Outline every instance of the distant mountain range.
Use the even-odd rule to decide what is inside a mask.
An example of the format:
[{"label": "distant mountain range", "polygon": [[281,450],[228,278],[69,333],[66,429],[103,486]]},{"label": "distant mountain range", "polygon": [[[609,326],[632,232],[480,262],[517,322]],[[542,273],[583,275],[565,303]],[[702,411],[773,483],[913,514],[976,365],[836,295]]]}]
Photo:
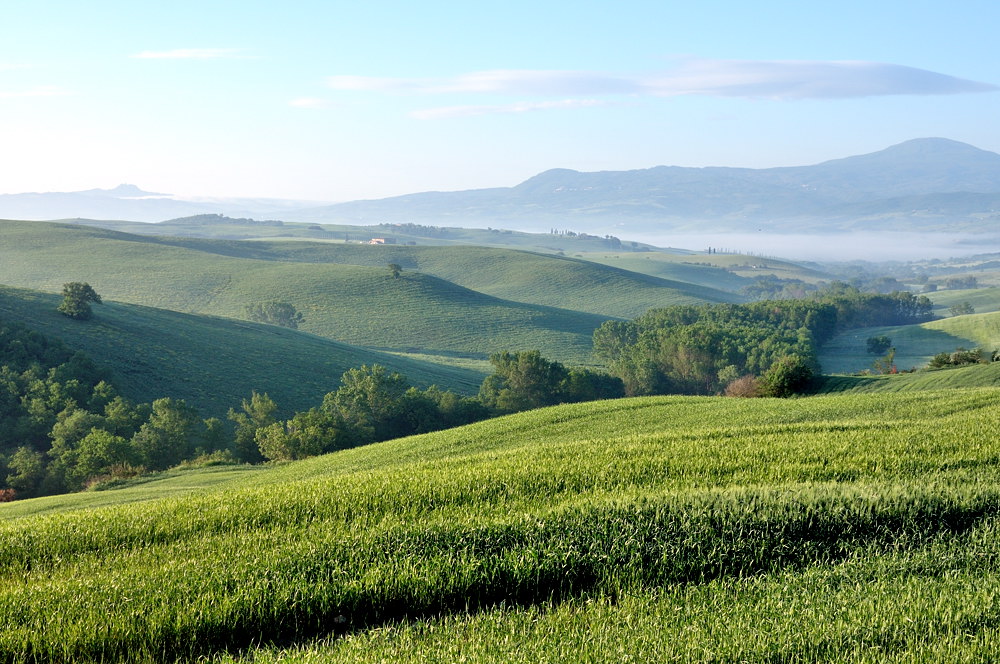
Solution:
[{"label": "distant mountain range", "polygon": [[700,168],[665,166],[629,171],[581,172],[565,169],[548,170],[516,186],[451,192],[431,192],[313,207],[291,201],[183,201],[124,185],[116,189],[54,194],[23,194],[0,196],[0,218],[45,219],[77,217],[154,221],[205,213],[323,223],[367,224],[408,222],[440,226],[498,227],[545,232],[553,227],[600,233],[664,231],[669,230],[807,232],[855,230],[958,231],[1000,231],[1000,155],[940,137],[907,141],[878,152],[808,166],[761,169],[716,167]]}]

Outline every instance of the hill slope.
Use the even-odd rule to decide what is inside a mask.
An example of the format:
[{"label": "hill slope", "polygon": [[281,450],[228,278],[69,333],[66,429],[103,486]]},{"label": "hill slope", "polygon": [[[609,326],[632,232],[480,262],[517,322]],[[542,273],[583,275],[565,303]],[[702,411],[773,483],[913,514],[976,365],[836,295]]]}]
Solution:
[{"label": "hill slope", "polygon": [[967,349],[982,347],[989,351],[1000,349],[1000,312],[949,317],[916,325],[849,330],[838,335],[820,349],[819,359],[825,373],[851,373],[870,368],[876,357],[866,353],[866,341],[869,337],[884,335],[890,337],[896,350],[895,361],[900,370],[925,367],[933,356],[942,352],[950,352],[961,346]]},{"label": "hill slope", "polygon": [[[216,658],[243,660],[262,644],[276,643],[255,662],[290,655],[313,661],[532,661],[563,652],[565,659],[667,661],[706,652],[719,661],[870,659],[876,634],[880,660],[987,661],[996,656],[1000,502],[996,419],[1000,390],[955,390],[938,393],[820,397],[784,401],[672,397],[573,405],[525,413],[445,432],[388,442],[262,471],[176,498],[73,512],[72,501],[42,517],[28,516],[25,505],[1,506],[0,545],[0,653],[6,658],[123,661]],[[281,645],[345,632],[301,650],[283,650]]]},{"label": "hill slope", "polygon": [[286,414],[319,404],[324,394],[337,388],[342,372],[362,364],[381,364],[406,375],[412,383],[424,386],[434,384],[466,394],[475,393],[483,376],[477,372],[445,367],[350,346],[284,328],[216,317],[200,316],[111,301],[96,306],[94,319],[84,322],[71,320],[55,312],[61,298],[57,295],[0,286],[0,318],[19,322],[48,336],[57,337],[72,348],[86,353],[96,362],[112,371],[117,384],[129,398],[143,403],[165,396],[182,398],[208,416],[224,416],[229,407],[237,407],[254,390],[268,393]]},{"label": "hill slope", "polygon": [[207,241],[138,236],[94,228],[32,222],[5,222],[0,239],[4,260],[0,267],[0,283],[57,291],[68,281],[87,281],[105,298],[187,312],[240,317],[249,303],[276,299],[291,303],[306,316],[302,330],[351,344],[387,349],[482,356],[503,349],[540,349],[548,356],[568,362],[589,362],[591,333],[609,317],[505,300],[480,293],[427,274],[409,272],[394,280],[386,268],[328,263],[289,262],[246,257],[253,247],[242,243],[209,243],[211,251],[203,251]]}]

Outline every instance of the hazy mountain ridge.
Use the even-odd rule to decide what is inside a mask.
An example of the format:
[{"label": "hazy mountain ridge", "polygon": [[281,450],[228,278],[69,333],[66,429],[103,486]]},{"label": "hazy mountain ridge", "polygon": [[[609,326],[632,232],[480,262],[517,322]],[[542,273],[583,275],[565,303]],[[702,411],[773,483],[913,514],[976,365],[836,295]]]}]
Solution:
[{"label": "hazy mountain ridge", "polygon": [[[816,230],[843,230],[843,222],[871,218],[873,227],[880,228],[878,217],[888,215],[915,219],[919,225],[957,223],[969,231],[970,215],[993,215],[1000,211],[1000,155],[941,137],[912,140],[875,153],[829,161],[810,166],[761,169],[717,167],[694,168],[663,165],[643,170],[588,172],[560,169],[547,170],[513,187],[454,192],[431,192],[371,201],[357,201],[292,213],[288,219],[319,221],[439,221],[473,223],[491,220],[526,225],[560,222],[589,230],[614,223],[621,227],[649,229],[653,223],[663,228],[710,224],[722,229],[742,229],[751,223],[793,221],[795,226],[821,221]],[[920,203],[932,200],[931,211]]]},{"label": "hazy mountain ridge", "polygon": [[658,166],[641,170],[584,172],[558,168],[545,171],[514,186],[449,192],[437,191],[311,207],[302,202],[258,199],[181,200],[125,184],[111,190],[42,194],[0,195],[0,219],[54,219],[76,217],[157,221],[206,214],[345,224],[420,223],[444,226],[496,226],[546,231],[554,227],[604,233],[695,228],[701,231],[765,230],[791,232],[824,232],[846,230],[935,230],[992,231],[990,224],[1000,213],[1000,155],[946,138],[925,138],[908,141],[877,152],[805,166],[756,169],[751,168]]}]

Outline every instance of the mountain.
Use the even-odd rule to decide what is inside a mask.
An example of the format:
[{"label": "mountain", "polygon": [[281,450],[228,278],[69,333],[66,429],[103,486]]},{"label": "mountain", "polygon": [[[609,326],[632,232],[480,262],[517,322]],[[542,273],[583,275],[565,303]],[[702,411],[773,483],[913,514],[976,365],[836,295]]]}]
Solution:
[{"label": "mountain", "polygon": [[96,189],[74,192],[22,193],[0,195],[0,219],[35,220],[52,220],[76,218],[153,222],[207,214],[222,214],[239,217],[272,217],[279,213],[315,204],[310,202],[276,199],[238,198],[230,199],[222,198],[185,200],[166,193],[149,192],[131,184],[122,184],[112,189]]},{"label": "mountain", "polygon": [[353,224],[414,223],[436,226],[497,227],[546,232],[553,228],[618,235],[641,232],[681,230],[700,233],[726,231],[821,232],[854,230],[961,231],[993,231],[1000,220],[1000,155],[942,137],[911,140],[874,153],[838,159],[807,166],[754,169],[747,168],[658,166],[642,170],[589,172],[560,169],[547,170],[515,186],[451,192],[426,192],[375,200],[363,200],[323,206],[281,199],[220,199],[186,200],[142,190],[132,185],[78,192],[0,195],[0,218],[34,220],[81,218],[151,222],[203,215],[220,215],[317,223]]},{"label": "mountain", "polygon": [[1000,212],[1000,155],[944,138],[915,139],[875,153],[834,160],[810,166],[761,169],[716,167],[698,168],[663,166],[633,171],[581,172],[567,169],[548,170],[513,187],[453,192],[428,192],[377,200],[352,202],[303,210],[285,215],[288,220],[349,223],[413,222],[446,225],[479,225],[490,223],[537,230],[557,224],[590,231],[667,230],[673,229],[710,230],[767,230],[826,231],[856,228],[859,223],[870,230],[991,230]]}]

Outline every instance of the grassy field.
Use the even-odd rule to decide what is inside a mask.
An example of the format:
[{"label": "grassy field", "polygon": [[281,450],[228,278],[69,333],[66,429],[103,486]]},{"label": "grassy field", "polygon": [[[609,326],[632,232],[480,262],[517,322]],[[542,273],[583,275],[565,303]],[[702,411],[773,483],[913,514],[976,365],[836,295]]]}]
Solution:
[{"label": "grassy field", "polygon": [[858,329],[845,332],[835,337],[821,348],[819,359],[826,374],[852,373],[871,368],[877,357],[866,353],[866,340],[871,337],[885,335],[890,337],[896,350],[895,362],[900,370],[925,367],[935,354],[954,351],[958,347],[969,349],[980,347],[990,351],[1000,348],[1000,313],[985,313],[951,317],[914,325]]},{"label": "grassy field", "polygon": [[829,281],[831,277],[817,269],[778,259],[756,257],[737,254],[715,254],[684,252],[619,252],[600,251],[580,254],[580,257],[594,262],[667,279],[704,285],[726,291],[735,292],[752,282],[755,277],[771,275],[784,279],[799,279],[806,282]]},{"label": "grassy field", "polygon": [[[436,226],[413,226],[402,224],[368,225],[319,224],[305,222],[286,222],[281,225],[239,222],[232,219],[197,219],[185,218],[152,224],[139,222],[75,219],[61,221],[137,234],[220,239],[248,239],[309,240],[336,243],[352,243],[367,242],[373,238],[392,238],[399,246],[411,243],[423,246],[468,246],[512,248],[551,254],[601,250],[611,245],[605,238],[591,236],[571,236],[546,233],[533,233],[491,228],[467,228]],[[651,245],[636,243],[634,248],[638,250],[653,249]],[[631,243],[625,243],[632,249]]]},{"label": "grassy field", "polygon": [[0,506],[0,659],[7,661],[311,661],[334,662],[437,661],[988,661],[1000,655],[1000,416],[1000,389],[914,393],[822,396],[790,400],[663,397],[564,406],[515,415],[435,434],[397,440],[249,473],[213,484],[190,471],[188,493],[152,500],[153,487],[131,487],[106,507],[87,506],[85,493],[54,510],[42,500]]},{"label": "grassy field", "polygon": [[1000,363],[992,363],[933,370],[925,370],[894,375],[875,375],[867,376],[845,375],[823,376],[818,391],[822,393],[849,392],[884,392],[927,391],[945,389],[989,387],[1000,387]]},{"label": "grassy field", "polygon": [[287,415],[319,404],[324,394],[338,388],[340,376],[348,369],[365,364],[381,364],[406,375],[413,384],[424,386],[433,384],[465,394],[474,394],[487,373],[484,369],[445,365],[416,358],[407,358],[338,343],[321,337],[284,328],[217,317],[195,315],[111,301],[93,307],[96,313],[91,321],[74,321],[56,312],[60,295],[0,286],[0,318],[19,322],[48,336],[62,339],[69,347],[85,352],[98,364],[110,370],[116,383],[131,400],[145,403],[164,396],[182,398],[206,416],[224,416],[229,407],[236,407],[254,391],[267,392]]},{"label": "grassy field", "polygon": [[[146,237],[81,226],[63,226],[41,222],[4,222],[0,245],[5,260],[0,264],[0,283],[56,292],[68,281],[87,281],[106,299],[193,313],[240,317],[249,303],[275,299],[289,302],[305,315],[302,330],[346,343],[380,349],[446,355],[483,357],[500,350],[538,349],[548,356],[570,363],[590,363],[591,334],[608,316],[503,299],[479,292],[426,273],[406,271],[400,279],[393,279],[386,267],[249,258],[253,243]],[[469,271],[476,269],[474,260],[467,265]]]},{"label": "grassy field", "polygon": [[950,307],[968,302],[974,307],[976,313],[986,313],[1000,311],[1000,288],[993,287],[965,290],[943,290],[928,294],[929,299],[934,303],[937,315],[948,316],[948,311]]},{"label": "grassy field", "polygon": [[252,257],[273,260],[362,265],[383,269],[390,263],[396,263],[405,270],[429,274],[481,293],[518,302],[556,307],[613,317],[634,318],[650,308],[670,305],[736,301],[738,297],[719,289],[685,281],[661,278],[634,271],[595,264],[581,259],[502,249],[479,247],[432,247],[339,245],[259,241],[244,249]]}]

